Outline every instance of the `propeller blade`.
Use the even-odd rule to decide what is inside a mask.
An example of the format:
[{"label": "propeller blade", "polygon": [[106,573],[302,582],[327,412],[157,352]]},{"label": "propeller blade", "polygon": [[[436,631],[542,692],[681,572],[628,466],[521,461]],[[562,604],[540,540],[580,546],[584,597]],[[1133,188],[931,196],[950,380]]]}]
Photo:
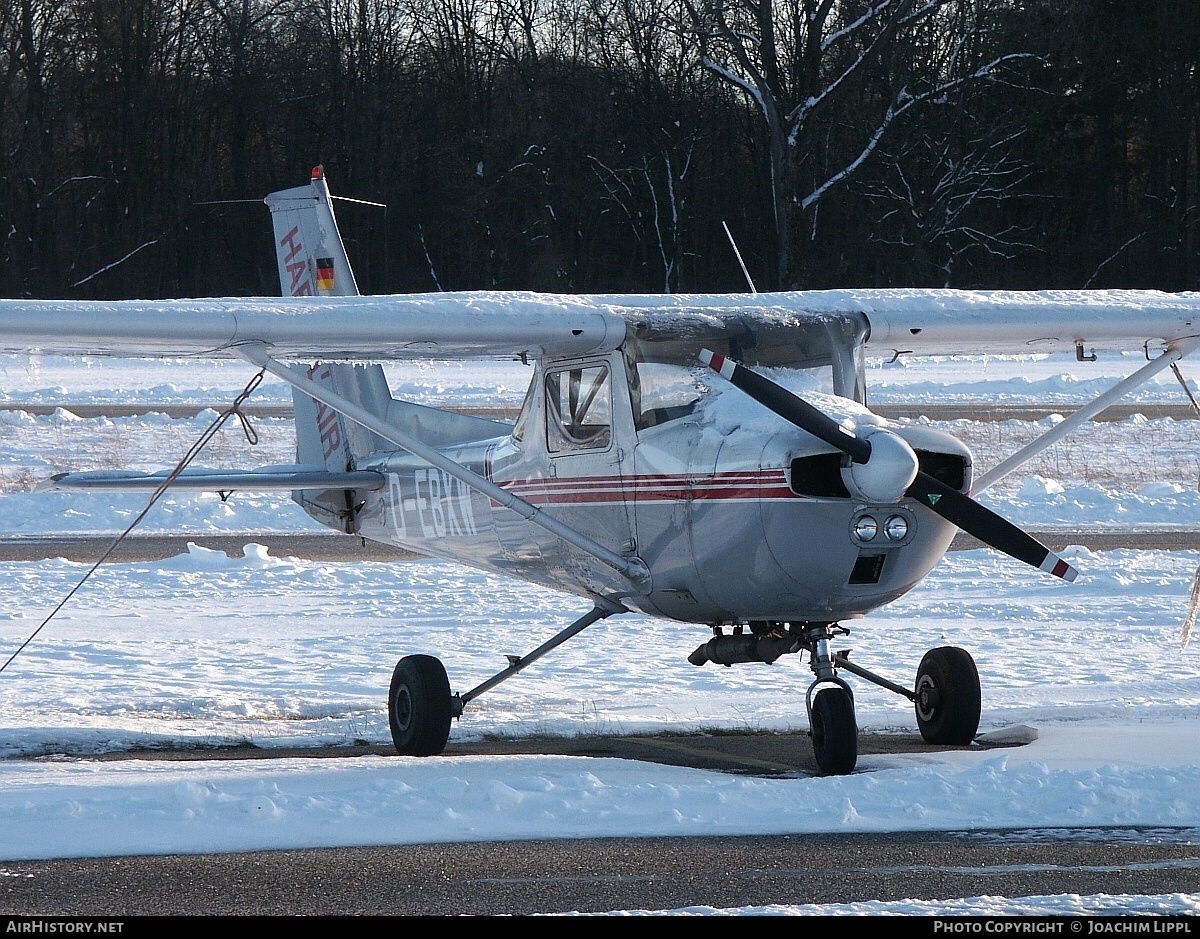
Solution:
[{"label": "propeller blade", "polygon": [[825,414],[779,385],[718,353],[703,349],[699,356],[700,361],[773,412],[848,455],[857,463],[865,463],[870,458],[871,446],[869,442],[855,436]]},{"label": "propeller blade", "polygon": [[988,508],[924,472],[918,472],[917,477],[905,493],[980,541],[1016,559],[1072,583],[1078,577],[1078,570],[1029,534]]},{"label": "propeller blade", "polygon": [[[1077,569],[1023,530],[969,497],[919,469],[904,493],[981,542],[1016,559],[1072,583],[1078,575]],[[867,463],[871,456],[871,442],[854,435],[808,403],[770,380],[716,353],[703,349],[699,357],[701,362],[716,371],[741,390],[773,412],[845,453],[856,463]]]}]

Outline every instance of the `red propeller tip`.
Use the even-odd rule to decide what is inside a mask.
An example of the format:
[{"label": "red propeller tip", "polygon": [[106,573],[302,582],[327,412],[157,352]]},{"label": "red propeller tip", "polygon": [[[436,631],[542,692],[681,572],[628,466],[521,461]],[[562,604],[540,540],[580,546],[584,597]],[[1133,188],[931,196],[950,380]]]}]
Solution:
[{"label": "red propeller tip", "polygon": [[711,368],[729,381],[731,378],[737,365],[720,354],[706,349],[702,349],[699,355],[701,363]]},{"label": "red propeller tip", "polygon": [[1079,574],[1078,570],[1061,558],[1052,553],[1048,553],[1044,562],[1040,565],[1040,569],[1047,572],[1068,582],[1074,582]]}]

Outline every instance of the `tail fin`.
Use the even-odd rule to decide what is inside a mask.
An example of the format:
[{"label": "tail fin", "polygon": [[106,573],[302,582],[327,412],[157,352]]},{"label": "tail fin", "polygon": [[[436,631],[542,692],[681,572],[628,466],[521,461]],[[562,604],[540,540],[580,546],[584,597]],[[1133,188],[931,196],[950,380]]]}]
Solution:
[{"label": "tail fin", "polygon": [[[323,296],[358,296],[358,289],[337,225],[322,166],[314,167],[309,185],[272,193],[263,200],[271,210],[282,295],[286,297]],[[355,438],[365,433],[339,414],[301,392],[293,390],[297,438],[297,460],[303,465],[333,467],[343,470],[354,464],[354,457],[371,449]],[[350,533],[356,529],[357,495],[351,491],[329,490],[293,492],[292,498],[318,521]],[[349,374],[337,375],[347,367],[314,365],[310,372],[313,379],[341,391],[358,387]]]},{"label": "tail fin", "polygon": [[321,166],[313,168],[310,185],[269,194],[264,200],[272,213],[281,288],[283,296],[358,296],[359,292],[337,227],[329,190]]},{"label": "tail fin", "polygon": [[[309,185],[270,194],[264,199],[272,214],[282,292],[284,296],[356,296],[360,295],[338,230],[322,168],[315,168]],[[309,377],[365,410],[437,447],[503,435],[511,430],[510,426],[474,417],[447,412],[393,399],[382,366],[317,362],[309,371]],[[299,390],[292,390],[297,438],[297,463],[303,466],[344,473],[372,454],[394,451],[396,446]],[[360,494],[353,490],[295,490],[291,498],[319,522],[352,534],[357,531],[357,513],[361,505]]]}]

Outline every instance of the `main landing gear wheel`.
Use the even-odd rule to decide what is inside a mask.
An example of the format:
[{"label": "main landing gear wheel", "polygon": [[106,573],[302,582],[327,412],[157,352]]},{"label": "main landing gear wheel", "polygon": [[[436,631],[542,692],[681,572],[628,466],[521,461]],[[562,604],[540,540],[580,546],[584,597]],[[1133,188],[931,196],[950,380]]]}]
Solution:
[{"label": "main landing gear wheel", "polygon": [[819,768],[824,775],[846,775],[854,770],[857,759],[857,730],[852,697],[848,691],[841,687],[829,687],[818,691],[813,700],[811,716],[811,735],[814,754]]},{"label": "main landing gear wheel", "polygon": [[428,756],[440,754],[444,750],[449,734],[452,715],[452,696],[446,672],[439,659],[426,655],[413,655],[401,659],[396,666],[392,677],[388,701],[389,721],[393,742],[399,755],[416,756]]},{"label": "main landing gear wheel", "polygon": [[973,740],[978,729],[981,711],[981,692],[977,668],[971,656],[964,649],[953,647],[940,647],[931,650],[924,656],[918,670],[915,688],[915,706],[917,723],[923,738],[929,743],[941,745],[967,745]]}]

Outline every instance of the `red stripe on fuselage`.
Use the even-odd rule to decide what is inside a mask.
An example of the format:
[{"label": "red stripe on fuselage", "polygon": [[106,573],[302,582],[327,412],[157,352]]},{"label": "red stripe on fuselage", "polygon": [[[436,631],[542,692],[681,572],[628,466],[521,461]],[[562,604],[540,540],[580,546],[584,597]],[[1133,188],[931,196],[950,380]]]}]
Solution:
[{"label": "red stripe on fuselage", "polygon": [[784,471],[732,472],[694,478],[684,475],[648,475],[629,477],[616,476],[549,478],[504,481],[494,480],[498,485],[534,504],[592,504],[646,501],[789,499],[799,497],[788,487]]}]

